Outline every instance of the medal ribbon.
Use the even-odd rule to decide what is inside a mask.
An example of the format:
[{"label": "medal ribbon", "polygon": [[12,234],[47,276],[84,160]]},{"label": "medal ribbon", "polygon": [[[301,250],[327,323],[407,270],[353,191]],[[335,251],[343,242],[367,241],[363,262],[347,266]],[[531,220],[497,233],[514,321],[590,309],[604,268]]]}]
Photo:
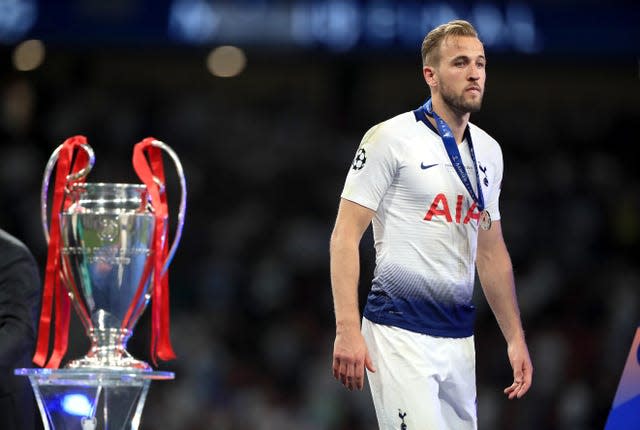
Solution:
[{"label": "medal ribbon", "polygon": [[469,193],[471,197],[476,204],[481,213],[484,209],[484,199],[479,176],[477,164],[470,133],[465,133],[467,138],[470,153],[474,167],[477,185],[478,196],[474,191],[467,173],[462,161],[456,141],[450,128],[447,124],[432,108],[432,100],[430,99],[419,109],[427,115],[434,118],[440,135],[450,160],[458,176]]},{"label": "medal ribbon", "polygon": [[[83,182],[84,178],[68,180],[69,176],[74,174],[87,167],[89,163],[88,154],[80,147],[87,144],[86,137],[78,135],[67,139],[63,144],[58,156],[52,206],[47,259],[41,311],[36,349],[33,359],[34,363],[42,367],[53,368],[58,368],[68,346],[68,334],[70,319],[70,300],[61,280],[61,260],[60,255],[61,245],[59,214],[68,208],[71,202],[69,197],[65,195],[65,188],[70,188],[73,184]],[[52,353],[48,361],[52,313],[55,304],[54,344]]]},{"label": "medal ribbon", "polygon": [[155,215],[155,226],[152,247],[153,270],[151,355],[153,362],[156,366],[158,358],[164,361],[176,358],[170,339],[168,271],[163,274],[163,267],[168,255],[168,242],[167,238],[168,224],[168,211],[166,195],[164,187],[165,179],[161,149],[153,145],[155,138],[149,137],[134,145],[133,166],[138,176],[146,186],[150,196]]}]

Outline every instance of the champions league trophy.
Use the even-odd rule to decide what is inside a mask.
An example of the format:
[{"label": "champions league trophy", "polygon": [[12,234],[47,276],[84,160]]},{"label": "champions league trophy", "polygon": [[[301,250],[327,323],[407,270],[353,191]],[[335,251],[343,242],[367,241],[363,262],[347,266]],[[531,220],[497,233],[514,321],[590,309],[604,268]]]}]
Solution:
[{"label": "champions league trophy", "polygon": [[[149,364],[134,358],[127,352],[126,346],[136,323],[151,299],[152,305],[151,357],[155,365],[157,357],[163,360],[175,358],[169,339],[168,294],[167,270],[177,248],[183,228],[186,203],[186,183],[181,163],[169,145],[149,137],[134,147],[133,165],[143,184],[86,183],[85,179],[94,164],[94,153],[83,136],[74,136],[54,150],[45,168],[41,197],[42,222],[49,247],[37,348],[33,361],[45,369],[16,369],[15,374],[29,376],[46,430],[137,430],[151,380],[173,379],[173,372],[154,371]],[[168,153],[175,165],[181,186],[181,195],[177,226],[172,245],[168,247],[168,214],[162,158],[162,151]],[[58,367],[66,351],[71,304],[74,308],[90,340],[90,349],[84,357],[69,362],[63,370]],[[47,221],[47,198],[50,178],[55,165],[56,180],[53,192],[50,227]],[[54,343],[49,357],[49,335],[52,328]]]}]

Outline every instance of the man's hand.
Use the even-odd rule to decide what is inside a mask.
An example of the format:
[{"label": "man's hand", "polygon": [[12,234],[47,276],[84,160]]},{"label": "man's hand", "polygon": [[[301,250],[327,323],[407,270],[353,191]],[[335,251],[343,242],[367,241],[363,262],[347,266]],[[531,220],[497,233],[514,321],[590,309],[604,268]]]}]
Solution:
[{"label": "man's hand", "polygon": [[364,386],[364,370],[365,368],[372,372],[376,371],[370,358],[364,338],[358,329],[351,329],[337,333],[334,345],[333,360],[333,376],[342,383],[345,387],[351,391],[355,388],[362,390]]},{"label": "man's hand", "polygon": [[527,346],[524,340],[523,340],[512,343],[508,347],[508,356],[513,370],[514,380],[513,384],[505,389],[503,393],[507,394],[509,399],[520,398],[531,388],[533,369]]}]

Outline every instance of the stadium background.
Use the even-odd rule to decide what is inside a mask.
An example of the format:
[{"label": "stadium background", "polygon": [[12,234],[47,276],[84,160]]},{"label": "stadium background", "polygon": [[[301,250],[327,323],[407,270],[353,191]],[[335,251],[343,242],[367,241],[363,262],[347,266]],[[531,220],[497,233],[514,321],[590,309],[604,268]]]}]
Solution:
[{"label": "stadium background", "polygon": [[[177,372],[175,381],[154,383],[143,414],[142,429],[352,429],[376,428],[369,392],[349,393],[330,377],[333,319],[328,270],[328,241],[342,184],[362,134],[373,124],[423,103],[428,94],[420,72],[419,43],[427,28],[455,17],[470,19],[479,28],[488,56],[488,83],[483,110],[471,119],[502,143],[506,166],[501,203],[504,233],[514,264],[522,315],[535,368],[533,389],[522,401],[508,402],[501,391],[511,380],[504,341],[478,287],[476,347],[480,429],[563,430],[602,429],[638,323],[640,270],[632,256],[637,254],[640,231],[637,164],[632,155],[637,138],[639,88],[640,8],[632,2],[414,2],[328,0],[303,2],[178,0],[174,1],[4,1],[0,5],[0,226],[28,244],[43,269],[47,252],[39,217],[40,182],[48,156],[67,136],[86,135],[98,158],[89,182],[137,182],[130,161],[134,143],[151,134],[172,146],[184,163],[189,187],[187,219],[182,243],[171,268],[172,336],[179,359],[160,367]],[[149,311],[141,319],[129,348],[137,357],[148,360]],[[369,232],[362,244],[361,300],[365,299],[374,259]],[[86,353],[86,341],[75,319],[68,359]],[[224,45],[237,46],[216,64],[211,50]],[[239,58],[235,77],[224,77],[224,67]],[[175,177],[169,199],[178,200]]]}]

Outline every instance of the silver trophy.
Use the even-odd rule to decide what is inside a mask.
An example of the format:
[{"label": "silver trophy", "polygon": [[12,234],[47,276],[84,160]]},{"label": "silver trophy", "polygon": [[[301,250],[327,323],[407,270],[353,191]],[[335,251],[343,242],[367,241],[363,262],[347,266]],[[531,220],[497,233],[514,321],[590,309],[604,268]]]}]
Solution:
[{"label": "silver trophy", "polygon": [[[93,149],[87,144],[82,146],[89,158],[89,165],[74,176],[70,175],[65,192],[70,205],[60,213],[51,216],[59,216],[61,241],[60,248],[62,280],[77,314],[82,322],[91,343],[89,352],[82,358],[69,362],[66,368],[75,369],[101,369],[151,371],[149,364],[132,357],[126,350],[127,341],[131,337],[135,325],[150,300],[153,288],[151,264],[152,244],[156,220],[146,186],[142,184],[98,183],[86,183],[74,181],[87,175],[94,163]],[[154,139],[153,145],[168,153],[175,165],[180,182],[181,194],[177,224],[173,241],[163,265],[163,273],[167,269],[175,253],[181,237],[186,207],[186,184],[182,166],[175,152],[167,145]],[[43,179],[41,198],[41,213],[45,237],[49,240],[47,213],[47,197],[50,178],[62,144],[51,156],[46,166]]]}]

